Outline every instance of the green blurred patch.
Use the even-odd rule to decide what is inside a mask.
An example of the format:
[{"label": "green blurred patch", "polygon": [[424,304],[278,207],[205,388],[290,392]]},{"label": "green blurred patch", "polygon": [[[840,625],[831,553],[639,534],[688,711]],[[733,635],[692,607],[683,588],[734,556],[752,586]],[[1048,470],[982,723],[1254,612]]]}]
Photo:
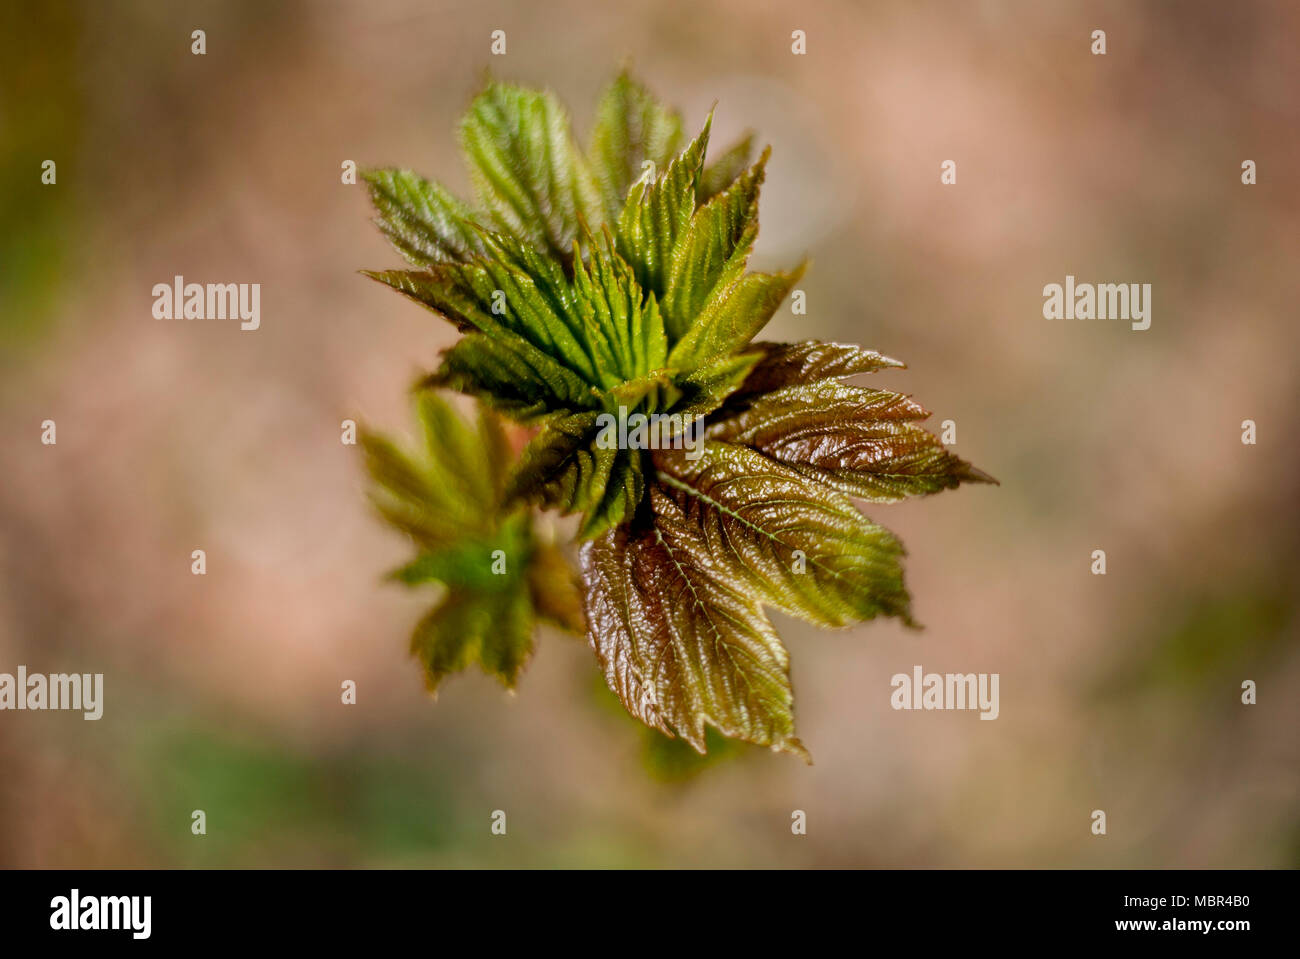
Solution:
[{"label": "green blurred patch", "polygon": [[1230,682],[1237,686],[1257,667],[1294,636],[1296,617],[1296,596],[1280,582],[1272,584],[1253,582],[1232,584],[1213,593],[1179,597],[1181,602],[1169,604],[1166,614],[1167,629],[1152,642],[1137,638],[1127,645],[1131,651],[1109,669],[1094,691],[1102,697],[1121,696],[1148,690],[1160,689],[1182,693],[1196,693],[1214,681]]},{"label": "green blurred patch", "polygon": [[661,782],[676,783],[688,781],[709,767],[738,757],[744,752],[759,748],[724,737],[711,727],[706,730],[706,755],[701,755],[682,738],[670,739],[657,731],[638,723],[641,728],[642,747],[641,752],[643,766],[651,777]]},{"label": "green blurred patch", "polygon": [[1286,868],[1296,869],[1300,867],[1300,819],[1296,819],[1291,824],[1283,842],[1286,853],[1282,861],[1286,864]]},{"label": "green blurred patch", "polygon": [[591,697],[599,709],[622,727],[627,733],[638,738],[641,765],[650,778],[662,783],[677,784],[687,782],[709,767],[764,750],[759,747],[724,737],[711,727],[706,728],[706,755],[701,755],[682,738],[670,738],[662,733],[645,725],[628,714],[617,696],[609,689],[600,673],[596,670],[591,686]]},{"label": "green blurred patch", "polygon": [[[447,786],[447,776],[434,764],[419,764],[402,755],[384,756],[362,746],[318,755],[258,733],[228,729],[223,723],[176,725],[139,739],[135,751],[136,777],[151,828],[168,861],[198,867],[232,866],[427,865],[430,858],[456,845],[467,828]],[[193,836],[191,813],[201,808],[207,815],[207,835]]]},{"label": "green blurred patch", "polygon": [[[72,257],[68,239],[75,234],[73,183],[76,179],[84,111],[79,58],[82,25],[78,6],[63,1],[37,4],[0,4],[0,57],[3,91],[0,95],[0,182],[5,183],[0,199],[0,301],[0,338],[8,351],[30,341],[48,327],[60,289],[68,282],[67,269]],[[56,183],[42,184],[42,162],[55,161]]]}]

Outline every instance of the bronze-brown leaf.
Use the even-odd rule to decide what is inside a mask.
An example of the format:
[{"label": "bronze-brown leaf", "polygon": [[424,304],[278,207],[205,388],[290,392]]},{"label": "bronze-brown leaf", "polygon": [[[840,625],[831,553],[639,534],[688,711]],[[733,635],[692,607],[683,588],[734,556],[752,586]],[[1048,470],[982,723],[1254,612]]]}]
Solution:
[{"label": "bronze-brown leaf", "polygon": [[625,524],[584,545],[581,555],[589,638],[610,687],[634,716],[668,734],[679,734],[703,754],[706,724],[714,725],[724,735],[808,757],[794,733],[793,702],[786,651],[759,605],[736,586],[709,555],[708,548],[673,500],[652,488],[653,521],[638,529]]}]

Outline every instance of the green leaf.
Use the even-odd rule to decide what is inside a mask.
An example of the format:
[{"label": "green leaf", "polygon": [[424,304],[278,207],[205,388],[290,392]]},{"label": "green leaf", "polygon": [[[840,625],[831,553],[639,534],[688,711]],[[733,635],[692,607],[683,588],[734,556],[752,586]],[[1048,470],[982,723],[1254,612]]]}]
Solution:
[{"label": "green leaf", "polygon": [[753,398],[745,408],[710,425],[711,438],[747,445],[851,496],[878,502],[892,502],[914,495],[923,495],[958,486],[962,482],[995,482],[991,477],[949,452],[933,435],[912,423],[927,418],[930,412],[902,394],[856,387],[826,379],[782,388]]},{"label": "green leaf", "polygon": [[490,471],[492,465],[482,441],[481,429],[473,429],[446,398],[432,391],[426,391],[416,396],[416,410],[423,434],[429,471],[440,488],[457,502],[468,504],[485,512],[490,511],[498,504]]},{"label": "green leaf", "polygon": [[456,496],[455,488],[440,482],[441,476],[427,464],[416,463],[387,438],[362,430],[359,438],[367,469],[377,485],[370,495],[372,503],[388,522],[409,535],[423,549],[436,550],[481,531],[473,521],[474,512],[471,504]]},{"label": "green leaf", "polygon": [[363,430],[362,445],[376,486],[371,495],[384,516],[399,529],[411,535],[420,551],[414,559],[391,574],[393,579],[411,586],[435,584],[443,591],[439,603],[418,623],[411,642],[412,652],[423,662],[428,688],[434,692],[444,676],[476,662],[508,686],[513,686],[531,651],[534,619],[538,615],[576,632],[583,628],[573,572],[553,545],[534,538],[530,514],[504,502],[504,475],[510,456],[509,442],[497,418],[482,408],[475,424],[464,420],[445,398],[428,390],[415,398],[424,440],[423,456],[404,452],[386,438]]},{"label": "green leaf", "polygon": [[678,379],[672,370],[658,369],[620,384],[606,392],[602,397],[607,411],[616,412],[620,405],[628,411],[635,409],[641,412],[662,411],[674,406],[684,394]]},{"label": "green leaf", "polygon": [[750,158],[752,154],[754,137],[751,132],[727,149],[712,163],[705,166],[696,189],[696,204],[702,205],[717,194],[728,188],[750,165]]},{"label": "green leaf", "polygon": [[411,652],[423,664],[428,692],[435,694],[443,678],[477,663],[487,673],[496,677],[508,688],[513,688],[533,649],[533,629],[532,610],[526,591],[486,592],[454,588],[415,626],[410,645]]},{"label": "green leaf", "polygon": [[532,346],[555,365],[566,367],[590,385],[598,385],[600,379],[576,328],[580,321],[566,312],[558,312],[533,279],[497,260],[483,260],[465,264],[445,264],[423,271],[393,271],[365,272],[368,276],[391,287],[450,320],[464,332],[477,330],[500,340],[508,333]]},{"label": "green leaf", "polygon": [[619,253],[633,268],[637,281],[642,288],[660,298],[665,295],[673,248],[678,238],[687,229],[695,208],[695,191],[702,168],[712,119],[710,114],[699,136],[653,180],[643,179],[632,186],[618,221],[617,241]]},{"label": "green leaf", "polygon": [[667,364],[678,369],[693,370],[705,365],[710,361],[733,353],[745,346],[769,320],[803,274],[803,265],[789,273],[748,273],[729,285],[714,292],[684,336],[672,349]]},{"label": "green leaf", "polygon": [[575,257],[574,272],[575,303],[599,370],[604,374],[601,387],[608,389],[662,367],[667,357],[667,341],[663,323],[654,295],[644,298],[630,267],[614,250],[612,237],[605,231],[602,243],[591,242],[587,265]]},{"label": "green leaf", "polygon": [[[363,271],[367,276],[390,287],[452,322],[469,335],[444,355],[443,367],[427,384],[445,386],[487,398],[499,408],[527,417],[542,411],[595,405],[590,383],[582,374],[594,375],[582,349],[565,330],[530,329],[506,309],[505,297],[483,287],[483,271],[467,265],[444,264],[424,271]],[[568,355],[553,356],[550,334],[558,335],[568,346]],[[570,355],[579,369],[566,365]]]},{"label": "green leaf", "polygon": [[[505,517],[494,516],[500,525],[481,535],[467,534],[432,551],[421,552],[414,560],[390,573],[392,579],[410,586],[431,583],[490,592],[518,588],[518,580],[531,566],[534,552],[530,518],[522,511]],[[503,562],[504,572],[498,569]],[[489,509],[495,514],[495,505]]]},{"label": "green leaf", "polygon": [[716,288],[731,285],[742,276],[758,230],[758,198],[768,154],[766,150],[760,160],[724,193],[715,197],[694,213],[687,228],[677,239],[672,252],[663,310],[670,339],[674,342],[681,340]]},{"label": "green leaf", "polygon": [[560,261],[568,257],[580,217],[592,222],[600,220],[600,206],[596,186],[584,158],[573,141],[567,114],[551,94],[493,82],[475,99],[461,126],[461,138],[480,203],[503,232],[548,250]]},{"label": "green leaf", "polygon": [[455,266],[442,264],[423,270],[384,270],[380,271],[362,270],[362,275],[385,285],[449,321],[462,333],[478,329],[490,330],[500,326],[490,316],[484,317],[473,297],[462,291],[459,271]]},{"label": "green leaf", "polygon": [[515,565],[526,565],[528,560],[527,544],[500,537],[475,541],[466,539],[431,552],[422,552],[416,559],[393,571],[389,577],[408,586],[434,583],[489,592],[517,588],[513,578],[493,572],[492,565],[503,552],[506,559],[507,571]]},{"label": "green leaf", "polygon": [[681,146],[682,124],[679,114],[663,105],[625,72],[617,77],[604,92],[597,109],[597,120],[592,132],[589,153],[591,169],[600,189],[606,222],[616,221],[624,203],[629,186],[639,176],[646,161],[653,163],[656,169],[664,169]]},{"label": "green leaf", "polygon": [[401,450],[387,438],[363,428],[360,438],[372,476],[386,494],[453,515],[458,528],[481,532],[497,528],[491,512],[499,503],[492,474],[504,440],[499,424],[481,419],[474,429],[466,422],[447,399],[430,390],[416,396],[415,405],[424,443],[423,455],[418,459]]},{"label": "green leaf", "polygon": [[583,538],[597,535],[609,527],[630,518],[645,491],[641,451],[601,447],[596,443],[600,430],[597,411],[551,417],[524,449],[508,485],[507,496],[568,514],[580,512],[585,514],[578,534]]},{"label": "green leaf", "polygon": [[578,540],[587,539],[600,535],[610,528],[632,519],[646,491],[646,484],[643,452],[634,450],[618,450],[612,461],[603,496],[584,515],[577,534]]},{"label": "green leaf", "polygon": [[554,359],[575,372],[592,385],[600,385],[602,377],[587,346],[581,323],[577,316],[545,292],[530,275],[498,259],[488,259],[459,268],[465,284],[471,290],[480,308],[508,329],[524,338]]},{"label": "green leaf", "polygon": [[561,413],[547,418],[539,431],[523,449],[507,483],[506,494],[508,501],[525,501],[567,513],[584,510],[601,496],[612,465],[614,451],[595,448],[598,411],[593,410],[573,414]]},{"label": "green leaf", "polygon": [[499,444],[504,442],[499,425],[480,422],[478,429],[471,429],[446,399],[428,390],[416,397],[416,408],[424,439],[424,455],[417,459],[398,448],[391,440],[363,428],[359,437],[369,470],[378,487],[376,493],[386,501],[424,513],[432,529],[448,530],[454,536],[479,535],[494,529],[492,513],[499,503],[491,456]]},{"label": "green leaf", "polygon": [[766,604],[821,626],[841,627],[882,615],[899,617],[910,624],[909,601],[901,569],[902,547],[893,534],[868,520],[846,497],[749,448],[708,441],[701,456],[693,462],[686,451],[662,450],[655,452],[656,478],[702,538],[712,559],[734,583],[743,583],[746,591]]},{"label": "green leaf", "polygon": [[674,411],[686,415],[705,415],[717,409],[746,382],[748,377],[760,358],[755,353],[721,357],[689,373],[681,379],[684,398]]},{"label": "green leaf", "polygon": [[483,250],[477,231],[469,224],[473,218],[468,208],[440,186],[430,182],[407,170],[381,169],[362,173],[378,215],[375,222],[402,255],[417,266],[428,266],[438,262],[463,261]]},{"label": "green leaf", "polygon": [[441,368],[424,382],[429,386],[440,386],[473,395],[495,408],[525,422],[554,411],[580,408],[594,405],[597,401],[589,386],[570,370],[560,365],[527,342],[512,336],[493,337],[485,334],[470,334],[444,353]]},{"label": "green leaf", "polygon": [[787,653],[760,607],[712,560],[707,547],[673,501],[651,489],[655,524],[639,532],[622,525],[585,544],[581,553],[589,639],[609,685],[633,716],[669,735],[679,735],[702,753],[708,724],[728,736],[808,757],[795,735]]}]

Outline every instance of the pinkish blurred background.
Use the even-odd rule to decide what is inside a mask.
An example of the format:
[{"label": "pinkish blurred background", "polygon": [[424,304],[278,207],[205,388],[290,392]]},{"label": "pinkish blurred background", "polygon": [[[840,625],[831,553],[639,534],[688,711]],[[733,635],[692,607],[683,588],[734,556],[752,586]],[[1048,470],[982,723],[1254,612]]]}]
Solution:
[{"label": "pinkish blurred background", "polygon": [[[1297,647],[1300,223],[1300,8],[1293,3],[772,2],[109,3],[4,5],[0,113],[0,343],[0,670],[104,672],[106,715],[0,712],[0,866],[1292,866],[1300,864],[1300,659]],[[409,430],[405,388],[453,338],[450,327],[356,273],[399,262],[370,223],[364,188],[340,184],[340,163],[409,166],[467,193],[453,129],[485,73],[558,91],[584,137],[599,90],[624,60],[695,127],[716,99],[718,144],[749,127],[774,148],[762,205],[761,266],[811,257],[806,318],[779,313],[770,337],[854,340],[909,362],[884,380],[958,425],[957,450],[1003,482],[868,511],[906,541],[920,634],[883,622],[836,634],[779,622],[791,651],[800,733],[817,764],[738,746],[705,767],[620,714],[583,643],[546,633],[515,697],[478,672],[454,679],[432,704],[405,644],[428,598],[379,581],[407,550],[366,508],[358,451],[338,442],[343,417]],[[1000,672],[1001,716],[891,711],[889,678],[918,664],[938,672]],[[1065,278],[1153,284],[1153,325],[1043,320],[1042,287]],[[262,283],[262,325],[153,320],[151,286],[179,274],[194,282]],[[508,811],[508,838],[489,835],[491,810]],[[808,836],[791,836],[791,809],[807,811]],[[208,835],[190,835],[190,810],[206,810]],[[339,704],[342,680],[358,682],[358,705]],[[1107,811],[1108,836],[1090,834],[1092,809]],[[506,30],[508,55],[489,55],[492,30]],[[57,160],[57,185],[39,184],[42,160]],[[190,575],[193,549],[207,550],[207,576]],[[1094,28],[1107,31],[1108,55],[1089,54]],[[42,420],[57,421],[57,446],[40,445]],[[1095,548],[1107,550],[1108,575],[1089,574]],[[792,30],[807,31],[807,56],[791,55]],[[206,30],[207,55],[191,55],[191,30]],[[1240,183],[1242,160],[1257,162],[1258,185]],[[1258,423],[1258,445],[1241,444],[1242,420]],[[945,159],[957,161],[957,185],[938,182]],[[1244,679],[1258,683],[1258,704],[1241,705]]]}]

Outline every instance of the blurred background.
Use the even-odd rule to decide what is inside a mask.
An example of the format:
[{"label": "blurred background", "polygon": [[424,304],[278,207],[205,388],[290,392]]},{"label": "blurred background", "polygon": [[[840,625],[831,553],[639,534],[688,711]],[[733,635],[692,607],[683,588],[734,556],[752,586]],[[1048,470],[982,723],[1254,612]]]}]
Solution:
[{"label": "blurred background", "polygon": [[[1300,865],[1299,332],[1300,7],[1290,2],[721,2],[157,3],[3,4],[0,118],[0,670],[104,672],[105,718],[88,723],[75,713],[0,712],[0,866],[702,867],[727,866],[1259,867]],[[774,150],[762,203],[758,266],[787,265],[808,254],[807,317],[778,314],[769,336],[856,341],[909,362],[875,382],[910,393],[957,426],[957,451],[1002,481],[868,512],[905,541],[920,634],[881,622],[837,634],[778,620],[792,657],[799,731],[816,765],[749,747],[721,748],[709,764],[628,720],[604,688],[584,643],[546,632],[515,696],[477,671],[449,681],[435,705],[406,649],[409,630],[433,597],[380,582],[409,551],[367,508],[359,452],[338,440],[345,416],[397,433],[412,429],[405,388],[454,339],[450,326],[356,273],[400,262],[372,225],[363,187],[340,184],[340,163],[408,166],[468,193],[453,131],[485,73],[557,91],[584,139],[599,90],[625,60],[695,128],[716,99],[716,145],[752,127]],[[262,326],[153,320],[151,287],[179,274],[194,282],[261,283]],[[891,711],[889,678],[918,664],[929,672],[999,672],[1002,714]],[[1152,283],[1153,325],[1043,320],[1043,285],[1079,281]],[[508,812],[508,837],[489,835],[492,810]],[[791,836],[791,810],[807,811],[808,836]],[[1091,835],[1091,810],[1107,811],[1108,836]],[[192,809],[206,810],[207,836],[190,835]],[[1092,30],[1106,30],[1108,55],[1090,55]],[[957,162],[957,185],[940,186],[940,163]],[[1242,420],[1258,423],[1258,445],[1241,444]],[[57,446],[39,442],[44,419],[57,421]],[[195,548],[207,550],[207,575],[190,575]],[[43,160],[57,161],[57,185],[39,183]],[[495,29],[507,31],[507,55],[489,55]],[[1241,705],[1243,680],[1258,683],[1258,705]],[[339,703],[344,679],[357,681],[357,705]],[[1109,574],[1090,575],[1091,551],[1101,548]],[[192,30],[206,30],[206,55],[191,55]],[[1244,159],[1257,163],[1258,185],[1241,185]],[[807,55],[791,54],[794,29],[807,31]]]}]

